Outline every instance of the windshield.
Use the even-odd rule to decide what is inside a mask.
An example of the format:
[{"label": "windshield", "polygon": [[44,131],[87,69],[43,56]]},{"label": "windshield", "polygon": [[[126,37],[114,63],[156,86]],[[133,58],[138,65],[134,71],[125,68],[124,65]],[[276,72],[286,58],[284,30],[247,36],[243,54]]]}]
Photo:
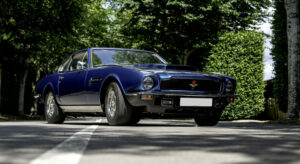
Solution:
[{"label": "windshield", "polygon": [[127,65],[148,64],[166,64],[166,62],[160,57],[156,54],[155,54],[148,52],[143,51],[123,50],[109,50],[97,49],[93,49],[92,52],[91,62],[93,67],[98,67],[102,65]]}]

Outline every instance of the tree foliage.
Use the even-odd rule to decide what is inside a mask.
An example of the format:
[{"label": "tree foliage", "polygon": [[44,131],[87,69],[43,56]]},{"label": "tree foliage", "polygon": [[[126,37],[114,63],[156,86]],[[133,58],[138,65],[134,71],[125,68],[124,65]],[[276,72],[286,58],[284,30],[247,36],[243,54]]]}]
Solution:
[{"label": "tree foliage", "polygon": [[157,51],[163,56],[173,63],[188,64],[192,64],[202,68],[204,59],[209,55],[210,45],[216,42],[218,35],[223,32],[250,28],[265,16],[265,13],[261,11],[269,5],[269,0],[264,0],[260,1],[254,0],[206,0],[202,1],[188,0],[126,0],[119,3],[121,7],[121,11],[119,15],[126,15],[121,33],[125,35],[132,48],[139,48]]},{"label": "tree foliage", "polygon": [[230,32],[226,33],[220,37],[218,43],[212,48],[211,52],[211,56],[209,56],[207,66],[206,64],[205,70],[211,72],[218,72],[226,74],[235,77],[237,81],[237,87],[236,92],[239,96],[234,103],[232,103],[226,107],[222,117],[224,119],[234,119],[249,118],[257,115],[263,111],[263,96],[264,92],[263,73],[263,35],[260,33],[252,31],[242,31],[240,32]]},{"label": "tree foliage", "polygon": [[286,24],[287,26],[286,17],[286,11],[284,5],[284,0],[276,0],[274,1],[275,11],[273,17],[272,26],[273,34],[272,41],[273,47],[271,53],[273,57],[274,63],[274,70],[275,74],[274,83],[274,93],[278,104],[280,109],[281,110],[285,112],[287,111],[288,96],[288,62],[287,37],[287,33]]},{"label": "tree foliage", "polygon": [[[20,90],[18,85],[29,70],[29,79],[25,80],[27,84],[19,87],[26,87],[26,95],[29,95],[27,101],[32,103],[32,95],[34,91],[34,86],[39,78],[54,71],[63,60],[75,50],[90,46],[102,46],[107,45],[108,31],[108,11],[101,6],[106,2],[94,0],[69,0],[65,1],[57,0],[26,0],[22,1],[14,0],[9,1],[0,1],[0,9],[1,13],[0,20],[0,51],[1,55],[0,62],[3,66],[5,74],[4,84],[9,88],[9,86]],[[5,99],[3,101],[8,103],[1,106],[6,113],[14,113],[10,107],[10,100],[17,101],[16,93],[12,94],[3,90]],[[15,80],[11,80],[14,76]]]},{"label": "tree foliage", "polygon": [[[53,66],[61,59],[60,53],[56,53],[57,47],[61,47],[60,43],[66,43],[61,39],[63,38],[71,33],[82,11],[81,5],[85,0],[74,1],[46,0],[37,1],[35,0],[26,0],[22,1],[14,0],[9,1],[0,1],[0,9],[1,13],[0,20],[0,51],[1,55],[0,62],[2,64],[6,74],[16,78],[14,81],[10,81],[8,86],[18,88],[19,93],[9,96],[10,94],[5,95],[4,98],[15,101],[14,104],[19,104],[19,113],[24,114],[24,101],[26,88],[29,88],[27,84],[28,78],[27,79],[28,74],[35,73],[44,68],[53,70]],[[1,106],[5,108],[10,113],[15,113],[9,108],[5,107],[10,106],[5,104]],[[19,103],[15,102],[19,99]],[[47,69],[45,72],[48,73]]]},{"label": "tree foliage", "polygon": [[[82,5],[86,0],[71,0],[67,1],[55,0],[43,0],[39,1],[33,0],[26,0],[22,1],[14,0],[9,1],[0,1],[1,13],[1,26],[0,49],[2,56],[1,63],[15,63],[15,70],[20,66],[19,70],[22,72],[25,68],[34,67],[37,62],[43,65],[38,65],[42,69],[49,69],[53,70],[53,66],[57,65],[57,61],[61,61],[64,51],[60,51],[68,49],[64,47],[70,43],[69,35],[70,37],[73,33],[73,29],[77,24],[83,10]],[[38,67],[33,69],[39,69]]]}]

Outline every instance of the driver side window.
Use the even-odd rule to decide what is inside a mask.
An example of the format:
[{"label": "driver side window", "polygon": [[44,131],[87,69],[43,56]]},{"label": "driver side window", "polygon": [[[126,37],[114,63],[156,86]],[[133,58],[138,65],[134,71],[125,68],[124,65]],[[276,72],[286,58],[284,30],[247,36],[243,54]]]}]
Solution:
[{"label": "driver side window", "polygon": [[70,59],[66,59],[68,60],[65,60],[59,69],[59,72],[67,72],[69,67],[68,66],[70,62]]}]

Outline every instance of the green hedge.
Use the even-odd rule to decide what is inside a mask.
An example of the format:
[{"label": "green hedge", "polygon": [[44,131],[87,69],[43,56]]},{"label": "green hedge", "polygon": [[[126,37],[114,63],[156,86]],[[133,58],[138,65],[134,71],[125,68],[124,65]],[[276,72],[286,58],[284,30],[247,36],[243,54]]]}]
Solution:
[{"label": "green hedge", "polygon": [[214,46],[208,59],[208,63],[206,64],[205,71],[223,73],[234,77],[237,81],[237,86],[236,93],[240,96],[235,102],[228,105],[222,115],[222,119],[239,119],[255,117],[259,114],[264,110],[263,105],[263,95],[264,91],[263,74],[263,39],[264,35],[260,33],[252,31],[242,31],[238,32],[229,32],[224,34],[219,38],[219,42]]}]

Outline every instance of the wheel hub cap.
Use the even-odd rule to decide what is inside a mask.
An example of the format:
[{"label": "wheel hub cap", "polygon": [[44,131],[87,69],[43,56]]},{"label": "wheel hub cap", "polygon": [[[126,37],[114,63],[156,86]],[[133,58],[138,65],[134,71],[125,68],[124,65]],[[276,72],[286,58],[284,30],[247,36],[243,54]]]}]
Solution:
[{"label": "wheel hub cap", "polygon": [[55,107],[55,101],[53,96],[51,95],[50,95],[47,100],[47,113],[48,117],[52,117],[54,113]]},{"label": "wheel hub cap", "polygon": [[112,118],[115,114],[116,110],[116,97],[115,92],[111,89],[108,94],[108,98],[107,105],[108,113]]}]

